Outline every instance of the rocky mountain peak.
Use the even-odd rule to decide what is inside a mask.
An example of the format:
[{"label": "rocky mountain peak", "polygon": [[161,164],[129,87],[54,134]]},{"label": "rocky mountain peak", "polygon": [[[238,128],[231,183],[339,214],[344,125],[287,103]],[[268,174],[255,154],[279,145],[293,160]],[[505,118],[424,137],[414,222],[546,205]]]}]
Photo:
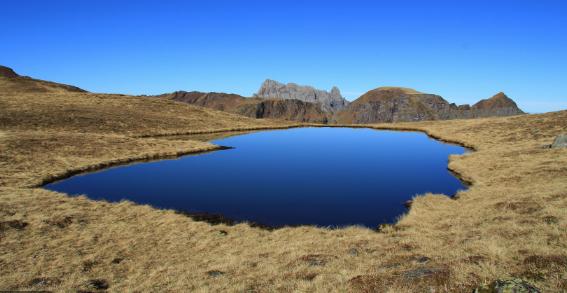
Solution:
[{"label": "rocky mountain peak", "polygon": [[490,98],[504,98],[509,99],[509,97],[503,92],[499,92],[492,97]]},{"label": "rocky mountain peak", "polygon": [[284,84],[274,80],[266,79],[262,84],[255,97],[269,99],[294,99],[306,102],[315,103],[319,104],[325,112],[333,113],[345,107],[349,102],[341,95],[340,91],[337,87],[333,87],[330,92],[322,90],[316,89],[310,86],[304,86],[293,83]]},{"label": "rocky mountain peak", "polygon": [[338,98],[342,97],[342,96],[338,87],[334,86],[333,86],[331,90],[330,94],[335,97],[340,97]]},{"label": "rocky mountain peak", "polygon": [[520,113],[524,113],[518,109],[517,104],[504,93],[500,92],[490,98],[481,100],[474,105],[473,104],[473,108],[482,110],[489,109],[509,108],[513,108],[517,109]]}]

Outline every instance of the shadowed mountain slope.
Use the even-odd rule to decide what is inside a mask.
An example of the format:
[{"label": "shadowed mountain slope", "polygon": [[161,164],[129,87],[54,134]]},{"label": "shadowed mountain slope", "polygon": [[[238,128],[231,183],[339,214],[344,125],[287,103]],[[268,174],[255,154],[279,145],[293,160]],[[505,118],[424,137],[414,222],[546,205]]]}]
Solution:
[{"label": "shadowed mountain slope", "polygon": [[323,111],[318,104],[292,99],[288,100],[276,99],[247,98],[234,94],[218,93],[188,92],[179,91],[171,94],[162,95],[159,97],[199,106],[228,112],[254,118],[264,118],[279,119],[302,122],[326,123],[328,114]]}]

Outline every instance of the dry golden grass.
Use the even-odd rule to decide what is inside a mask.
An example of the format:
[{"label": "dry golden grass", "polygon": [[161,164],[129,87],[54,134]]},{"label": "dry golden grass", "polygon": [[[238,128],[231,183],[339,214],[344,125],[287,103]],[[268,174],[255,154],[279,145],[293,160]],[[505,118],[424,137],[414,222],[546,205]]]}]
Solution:
[{"label": "dry golden grass", "polygon": [[111,134],[116,134],[132,136],[149,136],[227,130],[233,130],[281,126],[287,123],[267,120],[257,120],[241,116],[194,106],[188,106],[182,103],[157,98],[85,93],[36,93],[6,94],[0,91],[0,110],[1,108],[0,125],[4,131],[45,131]]},{"label": "dry golden grass", "polygon": [[0,91],[0,290],[47,290],[64,291],[91,290],[108,286],[108,291],[117,292],[304,291],[385,292],[468,291],[479,284],[503,277],[518,276],[528,280],[547,292],[567,291],[567,149],[545,149],[556,135],[567,131],[567,111],[546,114],[503,118],[377,125],[371,127],[424,131],[436,137],[474,147],[476,152],[451,158],[449,167],[473,185],[454,200],[441,195],[430,194],[416,198],[410,211],[396,225],[377,232],[359,227],[332,230],[310,227],[286,228],[269,232],[243,224],[233,226],[209,225],[172,212],[126,202],[109,203],[47,191],[37,186],[46,180],[71,172],[132,160],[185,153],[214,148],[212,144],[183,137],[143,137],[168,133],[205,133],[237,128],[244,129],[294,126],[281,122],[255,120],[175,103],[140,97],[70,93],[16,95]]}]

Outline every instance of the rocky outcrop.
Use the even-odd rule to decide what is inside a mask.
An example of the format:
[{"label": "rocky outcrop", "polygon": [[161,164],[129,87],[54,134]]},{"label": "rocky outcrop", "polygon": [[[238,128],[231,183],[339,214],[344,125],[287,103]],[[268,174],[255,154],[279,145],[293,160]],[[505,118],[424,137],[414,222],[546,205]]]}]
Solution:
[{"label": "rocky outcrop", "polygon": [[262,118],[279,119],[302,122],[321,123],[326,123],[328,119],[328,115],[317,104],[295,100],[270,99],[254,98],[247,98],[234,94],[220,93],[186,92],[180,91],[169,94],[165,94],[160,97],[195,105],[246,116],[254,118]]},{"label": "rocky outcrop", "polygon": [[294,99],[306,102],[319,104],[322,110],[326,112],[333,113],[342,109],[348,105],[348,101],[343,97],[337,87],[333,87],[330,92],[316,89],[310,86],[302,86],[292,83],[284,84],[273,80],[267,79],[263,83],[254,97],[272,99]]},{"label": "rocky outcrop", "polygon": [[567,134],[565,134],[557,136],[551,146],[551,148],[567,148]]},{"label": "rocky outcrop", "polygon": [[434,120],[440,120],[483,117],[515,115],[523,113],[512,100],[502,93],[500,93],[489,99],[483,100],[473,106],[465,105],[458,105],[448,102],[440,96],[432,94],[421,93],[412,89],[395,87],[383,87],[369,91],[356,100],[351,103],[343,110],[337,113],[334,118],[338,123],[367,123],[413,121]]}]

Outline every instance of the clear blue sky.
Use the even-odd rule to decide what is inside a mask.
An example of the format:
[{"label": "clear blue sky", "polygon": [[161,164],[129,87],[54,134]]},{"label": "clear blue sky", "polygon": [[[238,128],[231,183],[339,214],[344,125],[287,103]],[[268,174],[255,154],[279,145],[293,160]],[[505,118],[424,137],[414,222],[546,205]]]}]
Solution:
[{"label": "clear blue sky", "polygon": [[237,1],[80,1],[69,1],[3,1],[0,10],[0,64],[9,66],[25,75],[77,85],[91,91],[139,94],[155,94],[177,90],[221,91],[251,96],[265,78],[310,85],[328,90],[335,84],[349,100],[377,86],[403,86],[441,95],[454,103],[472,103],[503,90],[526,111],[537,112],[567,109],[567,1],[496,1]]}]

